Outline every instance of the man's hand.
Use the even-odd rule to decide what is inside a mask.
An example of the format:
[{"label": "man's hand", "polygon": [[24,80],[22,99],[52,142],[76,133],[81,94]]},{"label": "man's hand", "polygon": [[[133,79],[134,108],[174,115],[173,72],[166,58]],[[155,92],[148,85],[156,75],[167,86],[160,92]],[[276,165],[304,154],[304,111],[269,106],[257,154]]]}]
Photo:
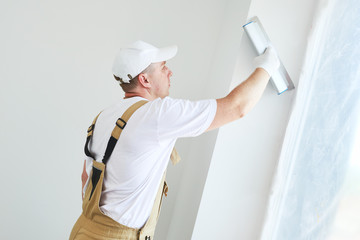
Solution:
[{"label": "man's hand", "polygon": [[82,199],[84,199],[84,187],[87,181],[88,177],[88,175],[86,171],[86,159],[84,162],[82,176],[81,174],[82,186],[82,191],[81,196],[82,194]]},{"label": "man's hand", "polygon": [[280,64],[279,57],[278,59],[277,54],[275,50],[272,46],[269,46],[263,54],[259,56],[254,59],[254,63],[255,69],[258,68],[263,68],[269,75],[271,77],[275,71],[279,68]]}]

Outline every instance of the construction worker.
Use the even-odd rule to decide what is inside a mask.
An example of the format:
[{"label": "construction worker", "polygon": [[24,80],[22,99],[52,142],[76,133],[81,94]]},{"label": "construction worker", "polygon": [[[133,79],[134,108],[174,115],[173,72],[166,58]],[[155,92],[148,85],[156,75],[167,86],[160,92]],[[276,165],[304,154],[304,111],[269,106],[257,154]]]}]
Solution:
[{"label": "construction worker", "polygon": [[255,71],[243,82],[223,98],[194,101],[169,98],[169,94],[172,72],[166,65],[166,61],[174,57],[178,51],[176,46],[157,48],[141,40],[119,50],[113,65],[113,74],[125,93],[124,99],[105,109],[98,115],[89,128],[85,149],[86,157],[82,176],[83,190],[83,211],[72,230],[70,239],[98,239],[149,240],[153,238],[163,195],[167,193],[167,186],[165,180],[165,173],[170,158],[174,164],[180,159],[174,147],[176,140],[181,137],[193,137],[241,118],[249,112],[259,100],[272,74],[279,66],[279,61],[274,50],[270,46],[264,54],[255,59]]}]

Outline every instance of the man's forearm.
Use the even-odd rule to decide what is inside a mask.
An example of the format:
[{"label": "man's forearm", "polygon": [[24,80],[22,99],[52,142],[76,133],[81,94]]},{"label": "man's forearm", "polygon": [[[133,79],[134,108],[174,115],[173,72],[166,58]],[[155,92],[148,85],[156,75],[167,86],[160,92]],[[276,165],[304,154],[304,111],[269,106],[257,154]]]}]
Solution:
[{"label": "man's forearm", "polygon": [[257,68],[245,81],[240,84],[234,89],[225,97],[217,100],[217,111],[214,119],[207,131],[213,130],[238,119],[242,117],[250,111],[259,100],[269,80],[269,74],[265,70],[261,68]]},{"label": "man's forearm", "polygon": [[245,81],[240,84],[228,94],[227,98],[229,98],[231,102],[235,105],[238,110],[241,118],[242,117],[247,114],[255,105],[261,97],[270,78],[269,74],[265,70],[261,68],[257,68]]},{"label": "man's forearm", "polygon": [[215,129],[240,118],[247,114],[255,105],[259,100],[263,93],[272,73],[279,67],[280,63],[275,51],[270,45],[265,52],[265,53],[255,58],[255,64],[256,70],[243,82],[234,89],[225,97],[217,100],[217,111],[214,119],[208,130]]}]

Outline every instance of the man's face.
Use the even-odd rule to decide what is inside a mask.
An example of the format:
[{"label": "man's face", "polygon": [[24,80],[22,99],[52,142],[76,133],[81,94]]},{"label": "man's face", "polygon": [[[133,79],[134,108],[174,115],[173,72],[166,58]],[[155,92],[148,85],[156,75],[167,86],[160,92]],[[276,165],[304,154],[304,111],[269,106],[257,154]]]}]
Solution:
[{"label": "man's face", "polygon": [[156,97],[164,98],[165,97],[169,95],[170,81],[170,77],[172,76],[172,72],[166,65],[166,61],[162,61],[164,62],[153,63],[151,72],[148,75],[149,80],[150,80],[153,87],[153,92]]}]

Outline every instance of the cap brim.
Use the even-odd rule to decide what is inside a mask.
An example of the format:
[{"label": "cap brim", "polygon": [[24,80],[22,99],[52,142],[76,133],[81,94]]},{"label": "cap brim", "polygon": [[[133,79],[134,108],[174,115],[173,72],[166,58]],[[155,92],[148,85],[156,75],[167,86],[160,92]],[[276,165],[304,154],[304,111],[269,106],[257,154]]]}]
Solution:
[{"label": "cap brim", "polygon": [[171,46],[163,48],[159,48],[159,49],[154,57],[155,58],[151,61],[155,63],[158,62],[166,61],[174,57],[177,53],[178,48],[176,47],[178,46],[175,45]]}]

